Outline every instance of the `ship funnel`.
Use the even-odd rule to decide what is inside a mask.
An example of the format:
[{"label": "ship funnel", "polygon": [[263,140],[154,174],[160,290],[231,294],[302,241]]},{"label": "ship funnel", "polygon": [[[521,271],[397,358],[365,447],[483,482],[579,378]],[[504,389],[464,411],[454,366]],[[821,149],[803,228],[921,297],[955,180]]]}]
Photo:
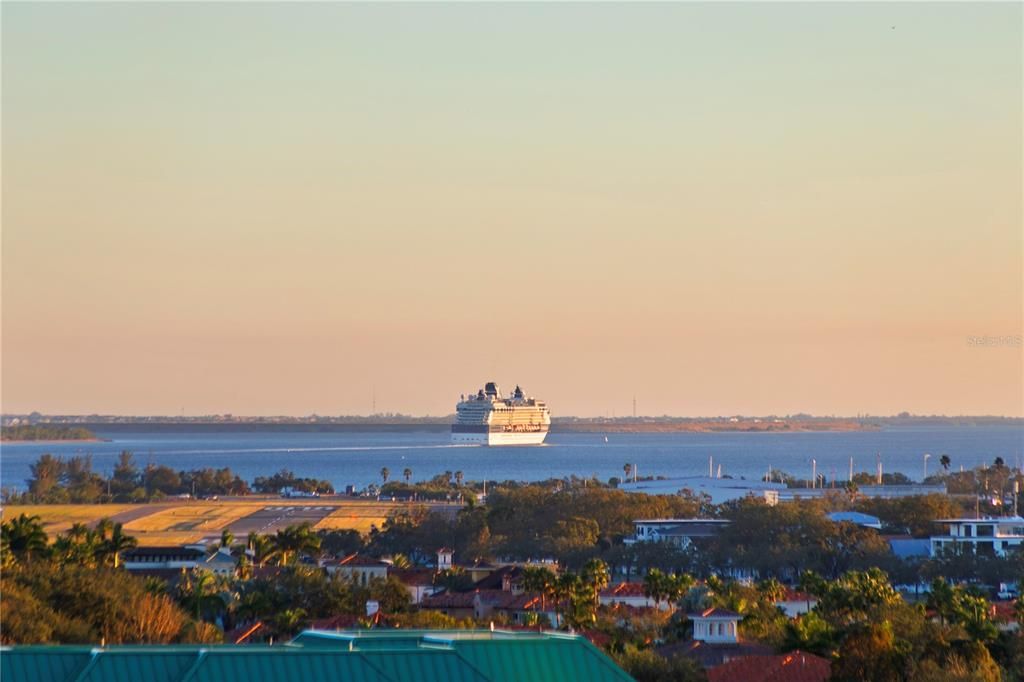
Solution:
[{"label": "ship funnel", "polygon": [[484,391],[486,395],[491,397],[500,398],[500,390],[495,382],[487,382],[485,385]]}]

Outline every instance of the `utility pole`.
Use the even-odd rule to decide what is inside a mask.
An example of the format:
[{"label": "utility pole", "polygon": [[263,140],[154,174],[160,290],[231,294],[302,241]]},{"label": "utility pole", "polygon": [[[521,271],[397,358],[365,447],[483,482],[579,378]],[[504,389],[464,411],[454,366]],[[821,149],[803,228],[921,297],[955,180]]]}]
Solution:
[{"label": "utility pole", "polygon": [[852,483],[853,479],[854,471],[854,461],[852,455],[849,459],[849,474],[848,481]]},{"label": "utility pole", "polygon": [[816,459],[812,458],[811,460],[812,466],[812,489],[817,487]]},{"label": "utility pole", "polygon": [[709,478],[713,478],[713,455],[709,455]]},{"label": "utility pole", "polygon": [[879,451],[876,455],[876,467],[877,471],[876,476],[876,481],[877,485],[882,485],[882,468],[881,455]]},{"label": "utility pole", "polygon": [[928,461],[931,456],[932,455],[928,453],[924,453],[923,458],[923,473],[922,484],[927,478],[927,471]]}]

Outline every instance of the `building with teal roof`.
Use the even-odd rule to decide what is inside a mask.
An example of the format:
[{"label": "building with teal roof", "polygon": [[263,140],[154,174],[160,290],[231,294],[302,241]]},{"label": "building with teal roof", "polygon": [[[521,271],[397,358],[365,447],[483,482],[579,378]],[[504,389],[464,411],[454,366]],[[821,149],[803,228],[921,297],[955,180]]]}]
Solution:
[{"label": "building with teal roof", "polygon": [[89,647],[85,646],[17,646],[0,648],[0,679],[7,682],[276,682],[329,680],[343,682],[517,682],[523,680],[539,682],[585,679],[589,682],[620,682],[632,679],[602,652],[581,636],[553,632],[378,630],[326,632],[310,630],[281,646],[190,645]]}]

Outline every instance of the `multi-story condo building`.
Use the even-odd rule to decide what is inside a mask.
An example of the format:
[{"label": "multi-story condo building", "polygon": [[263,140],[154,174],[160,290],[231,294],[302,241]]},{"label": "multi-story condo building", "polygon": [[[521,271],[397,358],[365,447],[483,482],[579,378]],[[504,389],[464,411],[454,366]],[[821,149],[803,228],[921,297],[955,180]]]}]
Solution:
[{"label": "multi-story condo building", "polygon": [[933,557],[940,553],[962,549],[971,549],[975,554],[1003,556],[1024,544],[1024,518],[1014,517],[993,517],[940,519],[936,523],[944,524],[946,534],[931,536],[930,553]]}]

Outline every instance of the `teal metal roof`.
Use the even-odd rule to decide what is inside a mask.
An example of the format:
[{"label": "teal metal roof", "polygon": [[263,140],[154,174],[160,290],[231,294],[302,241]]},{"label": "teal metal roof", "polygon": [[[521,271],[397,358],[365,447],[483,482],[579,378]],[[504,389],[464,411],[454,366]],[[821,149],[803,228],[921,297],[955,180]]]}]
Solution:
[{"label": "teal metal roof", "polygon": [[72,646],[0,647],[0,678],[5,682],[274,682],[336,680],[347,682],[496,682],[586,680],[590,682],[623,681],[632,679],[606,656],[582,637],[557,633],[483,631],[366,630],[341,632],[306,631],[284,646],[205,646],[193,645],[90,647]]},{"label": "teal metal roof", "polygon": [[347,682],[372,682],[390,680],[360,655],[342,651],[295,651],[280,647],[259,647],[252,650],[219,651],[214,648],[205,652],[190,675],[180,679],[184,682],[284,682],[291,680],[313,682],[324,680],[343,680]]},{"label": "teal metal roof", "polygon": [[9,655],[12,649],[0,650],[0,679],[4,682],[37,682],[49,680],[75,680],[90,662],[92,657],[90,647],[77,647],[70,646],[61,648],[49,647],[33,647],[19,650],[17,656],[13,657]]}]

